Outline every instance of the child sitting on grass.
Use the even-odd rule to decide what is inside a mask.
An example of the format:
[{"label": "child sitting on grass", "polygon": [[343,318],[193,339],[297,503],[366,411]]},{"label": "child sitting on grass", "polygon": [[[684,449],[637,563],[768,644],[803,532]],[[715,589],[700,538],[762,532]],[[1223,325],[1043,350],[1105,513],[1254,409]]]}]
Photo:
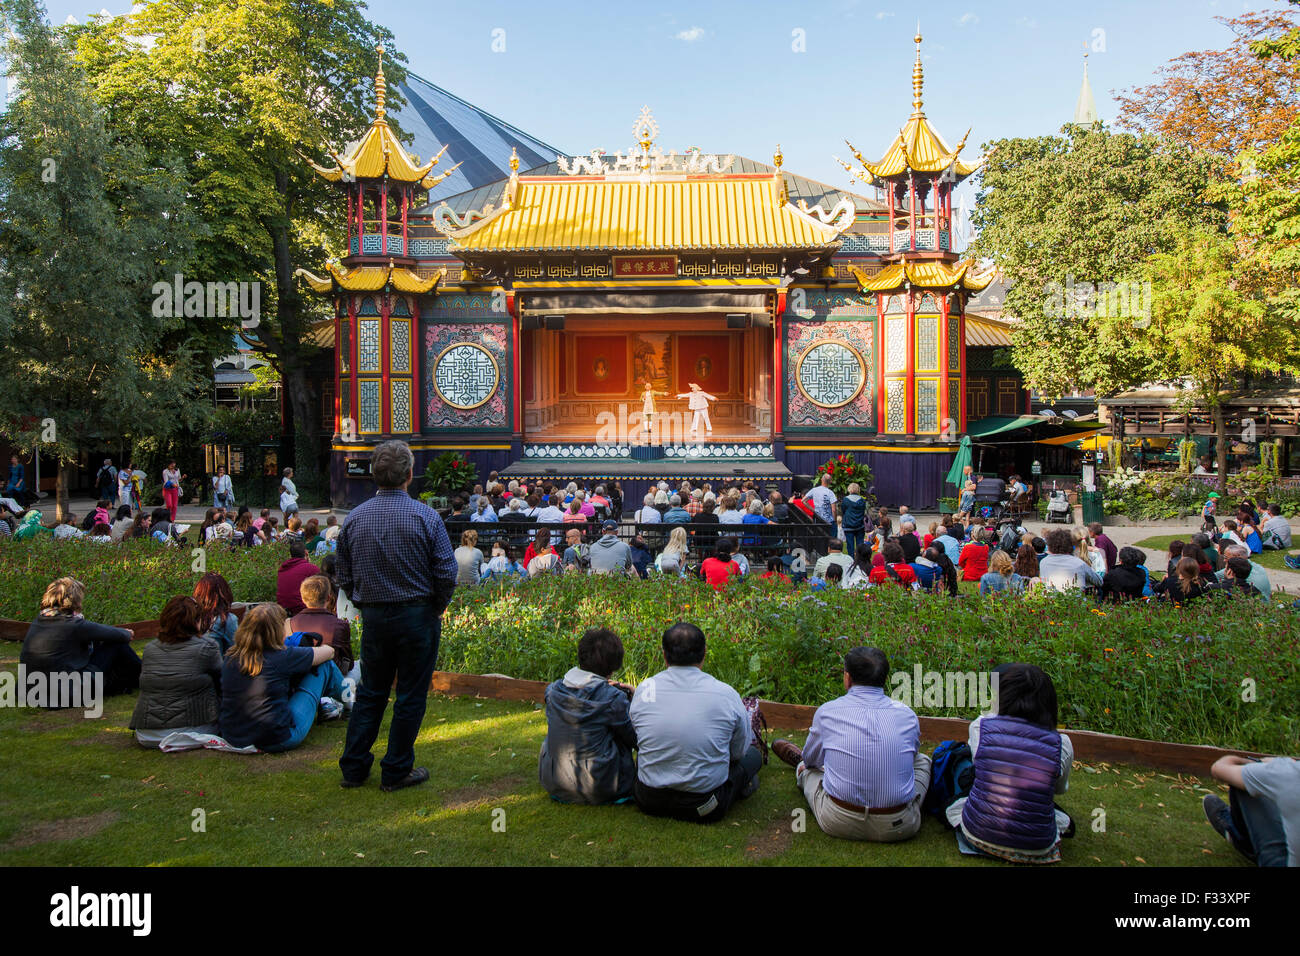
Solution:
[{"label": "child sitting on grass", "polygon": [[620,637],[611,630],[591,627],[578,642],[578,665],[547,687],[544,698],[548,727],[539,758],[539,781],[555,801],[566,803],[601,804],[631,800],[636,774],[632,755],[638,740],[628,714],[632,687],[609,680],[623,665],[624,651]]}]

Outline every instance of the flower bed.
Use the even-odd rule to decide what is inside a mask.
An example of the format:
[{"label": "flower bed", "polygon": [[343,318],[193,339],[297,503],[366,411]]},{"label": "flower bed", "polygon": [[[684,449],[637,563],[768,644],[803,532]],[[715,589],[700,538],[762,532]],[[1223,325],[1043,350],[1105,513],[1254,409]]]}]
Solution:
[{"label": "flower bed", "polygon": [[[625,639],[625,678],[638,681],[662,669],[660,634],[678,618],[697,622],[710,640],[706,669],[742,692],[782,702],[815,705],[841,692],[841,655],[855,644],[872,643],[886,651],[896,672],[983,672],[1004,661],[1021,660],[1044,666],[1057,685],[1062,725],[1112,734],[1292,754],[1300,737],[1300,662],[1296,654],[1300,617],[1282,604],[1202,601],[1184,609],[1158,604],[1100,608],[1078,596],[980,597],[968,593],[957,601],[884,587],[869,591],[792,592],[788,587],[747,579],[720,596],[698,581],[670,579],[631,583],[608,578],[567,576],[528,582],[512,589],[493,586],[459,589],[444,622],[439,668],[470,673],[503,673],[523,679],[554,680],[576,663],[576,641],[587,626],[611,627]],[[117,623],[155,618],[170,596],[189,592],[196,579],[190,549],[165,549],[147,540],[118,546],[42,541],[0,545],[0,617],[30,621],[46,583],[66,573],[87,584],[86,614],[92,619]],[[275,572],[287,549],[268,546],[235,552],[212,549],[206,566],[228,577],[237,601],[274,600]],[[970,718],[976,709],[917,706],[919,714]],[[1243,681],[1253,681],[1255,701],[1243,701]]]},{"label": "flower bed", "polygon": [[[1120,468],[1104,477],[1105,507],[1106,514],[1123,515],[1138,521],[1170,519],[1199,516],[1208,494],[1218,488],[1217,476],[1197,475]],[[1225,502],[1220,504],[1219,517],[1227,516],[1225,508],[1249,497],[1259,506],[1274,501],[1281,506],[1283,515],[1289,518],[1300,516],[1300,489],[1259,471],[1246,471],[1228,477]]]}]

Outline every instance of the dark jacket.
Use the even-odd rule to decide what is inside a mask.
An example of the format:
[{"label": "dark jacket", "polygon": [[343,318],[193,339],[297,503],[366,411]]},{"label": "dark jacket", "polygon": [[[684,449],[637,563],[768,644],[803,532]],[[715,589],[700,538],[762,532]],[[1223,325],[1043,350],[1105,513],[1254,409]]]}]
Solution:
[{"label": "dark jacket", "polygon": [[79,672],[89,669],[93,644],[112,643],[128,644],[131,639],[130,633],[124,629],[104,625],[77,618],[58,616],[54,617],[38,617],[29,627],[20,652],[20,661],[29,671],[54,672]]},{"label": "dark jacket", "polygon": [[222,660],[217,640],[207,637],[194,637],[184,642],[169,644],[154,639],[143,649],[139,696],[128,727],[133,730],[161,730],[217,724],[219,716],[219,688]]},{"label": "dark jacket", "polygon": [[636,734],[629,717],[629,699],[624,692],[611,685],[604,679],[575,667],[562,679],[549,684],[545,693],[545,706],[548,724],[547,735],[541,747],[539,763],[539,779],[544,789],[559,802],[601,804],[632,796],[636,772],[632,752],[637,744]]},{"label": "dark jacket", "polygon": [[304,609],[291,618],[290,625],[294,632],[318,633],[326,645],[333,647],[335,652],[334,661],[345,677],[351,671],[353,662],[350,625],[328,609]]},{"label": "dark jacket", "polygon": [[646,548],[640,548],[633,544],[630,549],[632,564],[639,577],[644,578],[648,577],[648,568],[653,562],[653,557],[650,551]]},{"label": "dark jacket", "polygon": [[300,586],[305,579],[320,573],[319,568],[304,558],[289,558],[280,565],[277,574],[276,602],[292,616],[305,608],[300,593]]},{"label": "dark jacket", "polygon": [[974,781],[960,817],[963,829],[978,840],[1013,849],[1039,851],[1053,846],[1058,836],[1054,805],[1056,780],[1060,773],[1062,739],[1056,731],[1034,725],[1020,718],[994,716],[981,719],[979,740],[974,759]]},{"label": "dark jacket", "polygon": [[1104,600],[1119,601],[1143,597],[1144,588],[1148,580],[1147,575],[1141,566],[1132,566],[1116,565],[1103,576],[1102,595]]}]

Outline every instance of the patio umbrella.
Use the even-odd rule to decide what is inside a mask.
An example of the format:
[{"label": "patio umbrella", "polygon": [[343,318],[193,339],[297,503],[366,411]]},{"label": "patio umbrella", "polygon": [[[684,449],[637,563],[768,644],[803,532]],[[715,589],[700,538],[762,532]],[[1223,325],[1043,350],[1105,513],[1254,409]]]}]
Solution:
[{"label": "patio umbrella", "polygon": [[952,466],[946,476],[945,481],[960,489],[962,482],[964,468],[972,463],[972,443],[969,435],[962,436],[962,438]]}]

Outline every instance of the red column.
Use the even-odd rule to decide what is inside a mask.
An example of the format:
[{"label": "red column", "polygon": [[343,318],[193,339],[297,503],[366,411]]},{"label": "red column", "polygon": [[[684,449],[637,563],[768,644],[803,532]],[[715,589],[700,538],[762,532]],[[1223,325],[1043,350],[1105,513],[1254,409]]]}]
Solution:
[{"label": "red column", "polygon": [[917,192],[915,174],[909,171],[908,183],[909,187],[909,245],[910,251],[916,251],[916,238]]},{"label": "red column", "polygon": [[784,323],[783,316],[786,299],[785,292],[778,295],[778,308],[774,320],[773,350],[772,355],[772,405],[773,439],[780,440],[783,436],[784,373],[783,369],[784,351]]},{"label": "red column", "polygon": [[[380,204],[379,209],[381,242],[379,251],[384,255],[388,254],[387,238],[388,234],[388,185],[386,180],[381,184],[380,193]],[[384,406],[388,405],[385,399]]]},{"label": "red column", "polygon": [[948,386],[949,371],[948,352],[948,314],[949,302],[947,294],[942,297],[940,304],[939,352],[938,357],[940,371],[938,400],[939,404],[939,427],[942,435],[944,419],[952,417],[949,409]]},{"label": "red column", "polygon": [[960,365],[960,394],[963,407],[958,410],[960,414],[953,416],[958,424],[959,431],[964,431],[966,427],[964,405],[967,393],[967,358],[965,344],[964,298],[959,291],[957,301],[959,312],[958,336]]},{"label": "red column", "polygon": [[334,434],[338,435],[341,431],[341,419],[345,413],[341,407],[341,376],[340,367],[342,363],[342,354],[338,348],[341,338],[341,327],[339,302],[336,298],[334,313],[334,338],[336,345],[336,351],[334,365]]},{"label": "red column", "polygon": [[[390,381],[391,345],[390,329],[391,295],[387,289],[379,297],[381,313],[379,343],[381,374],[381,414],[380,429],[382,434],[389,434],[391,427],[391,404]],[[386,237],[380,242],[386,242]]]},{"label": "red column", "polygon": [[512,361],[512,380],[514,420],[512,431],[515,437],[522,438],[522,386],[520,344],[521,344],[520,321],[515,294],[512,292],[507,294],[507,313],[511,319]]},{"label": "red column", "polygon": [[891,182],[887,182],[888,212],[888,229],[889,251],[891,254],[895,251],[894,242],[895,216],[895,195],[894,184]]},{"label": "red column", "polygon": [[402,246],[401,253],[403,256],[410,255],[410,251],[408,232],[408,214],[410,203],[410,187],[403,189],[400,200],[401,208]]}]

